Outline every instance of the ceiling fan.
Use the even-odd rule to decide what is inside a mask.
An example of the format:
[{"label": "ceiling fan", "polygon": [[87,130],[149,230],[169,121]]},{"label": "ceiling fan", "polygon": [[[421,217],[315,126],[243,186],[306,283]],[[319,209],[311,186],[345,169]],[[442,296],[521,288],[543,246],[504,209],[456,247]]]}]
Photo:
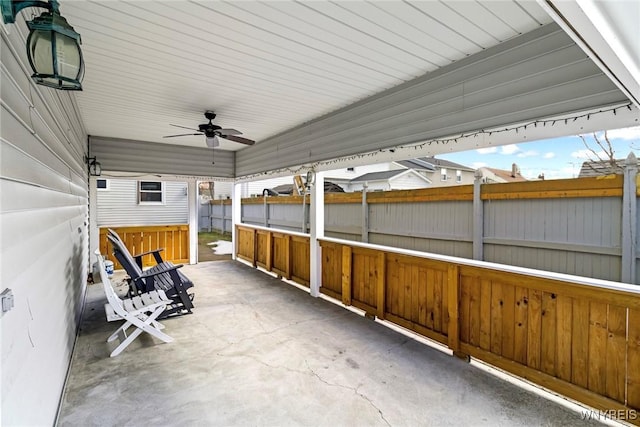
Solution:
[{"label": "ceiling fan", "polygon": [[218,138],[223,138],[231,141],[248,145],[252,145],[256,142],[239,136],[243,133],[235,129],[226,129],[212,123],[212,121],[216,116],[215,112],[207,110],[204,114],[205,118],[208,119],[208,123],[198,125],[198,129],[172,124],[171,126],[192,130],[198,133],[192,133],[162,136],[165,138],[169,138],[196,135],[205,135],[205,140],[208,147],[213,148],[219,146],[220,142]]}]

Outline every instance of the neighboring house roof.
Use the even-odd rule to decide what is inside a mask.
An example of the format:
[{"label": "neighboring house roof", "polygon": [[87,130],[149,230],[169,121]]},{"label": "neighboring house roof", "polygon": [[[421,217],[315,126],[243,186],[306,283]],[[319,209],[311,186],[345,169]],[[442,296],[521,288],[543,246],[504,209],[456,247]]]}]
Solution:
[{"label": "neighboring house roof", "polygon": [[[291,195],[293,192],[293,184],[284,184],[275,187],[271,189],[264,189],[272,192],[270,195]],[[324,180],[324,193],[335,193],[339,192],[343,193],[344,189],[338,185],[330,181]],[[277,193],[278,194],[273,194],[273,192]]]},{"label": "neighboring house roof", "polygon": [[525,178],[518,172],[515,173],[515,177],[513,171],[497,169],[488,167],[484,167],[480,169],[484,169],[489,171],[499,178],[507,182],[518,182],[527,181],[527,179]]},{"label": "neighboring house roof", "polygon": [[396,170],[376,172],[368,173],[355,178],[350,181],[350,183],[370,182],[377,181],[390,181],[397,178],[401,176],[410,174],[415,176],[419,178],[429,184],[431,184],[431,180],[430,180],[421,174],[412,169],[399,169],[401,170]]},{"label": "neighboring house roof", "polygon": [[432,164],[435,168],[440,169],[444,168],[447,169],[452,169],[464,171],[470,171],[472,172],[476,170],[472,168],[467,166],[466,166],[450,161],[433,157],[428,157],[424,158],[419,158],[419,160]]},{"label": "neighboring house roof", "polygon": [[407,169],[397,169],[399,170],[384,171],[367,173],[362,175],[355,178],[350,181],[352,183],[370,181],[374,181],[387,180],[407,171]]},{"label": "neighboring house roof", "polygon": [[[606,175],[617,174],[622,174],[624,169],[625,159],[615,159],[616,166],[612,165],[610,160],[588,161],[583,162],[578,178],[586,177],[590,177]],[[640,168],[640,159],[638,162]]]},{"label": "neighboring house roof", "polygon": [[398,161],[394,162],[408,169],[421,170],[432,171],[432,173],[436,169],[434,165],[421,158],[412,159]]}]

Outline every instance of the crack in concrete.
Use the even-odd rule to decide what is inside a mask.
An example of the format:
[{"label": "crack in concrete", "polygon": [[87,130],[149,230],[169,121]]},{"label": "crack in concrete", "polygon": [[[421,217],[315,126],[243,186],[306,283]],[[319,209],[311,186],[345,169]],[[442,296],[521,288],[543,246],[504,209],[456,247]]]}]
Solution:
[{"label": "crack in concrete", "polygon": [[259,337],[266,336],[276,333],[285,329],[307,323],[327,319],[321,318],[311,318],[313,319],[302,320],[283,325],[269,331],[265,330],[262,332],[249,336],[242,338],[237,341],[232,341],[222,348],[216,351],[218,354],[233,346],[244,342],[249,340],[253,340]]},{"label": "crack in concrete", "polygon": [[381,409],[368,397],[364,394],[359,391],[359,387],[352,387],[340,384],[331,383],[322,378],[321,376],[310,367],[307,360],[305,360],[306,366],[313,376],[323,383],[329,386],[342,388],[353,391],[357,395],[367,401],[379,414],[382,420],[390,427],[392,426],[389,421],[385,417]]}]

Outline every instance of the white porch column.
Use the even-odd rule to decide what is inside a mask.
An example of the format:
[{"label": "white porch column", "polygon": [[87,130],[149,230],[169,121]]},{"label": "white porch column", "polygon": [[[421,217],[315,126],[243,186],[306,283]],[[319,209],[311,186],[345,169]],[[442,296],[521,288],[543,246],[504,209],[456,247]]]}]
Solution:
[{"label": "white porch column", "polygon": [[237,248],[237,236],[236,225],[241,223],[241,209],[242,183],[234,183],[232,193],[232,246],[233,248],[232,259],[236,260]]},{"label": "white porch column", "polygon": [[324,237],[324,172],[317,172],[315,176],[315,183],[311,189],[310,210],[310,290],[311,296],[318,297],[320,294],[320,287],[322,279],[322,263],[321,250],[318,239]]},{"label": "white porch column", "polygon": [[189,212],[189,264],[196,264],[198,259],[198,218],[199,214],[198,191],[197,180],[189,180],[187,183],[187,189]]}]

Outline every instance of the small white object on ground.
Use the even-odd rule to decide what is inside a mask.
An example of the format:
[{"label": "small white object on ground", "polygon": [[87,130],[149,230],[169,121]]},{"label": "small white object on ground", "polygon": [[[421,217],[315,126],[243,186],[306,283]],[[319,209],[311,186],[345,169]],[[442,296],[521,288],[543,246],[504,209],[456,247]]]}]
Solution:
[{"label": "small white object on ground", "polygon": [[220,241],[212,242],[214,243],[209,243],[209,245],[216,245],[212,248],[214,252],[214,253],[219,255],[228,254],[232,254],[233,250],[232,249],[232,242],[219,240]]}]

